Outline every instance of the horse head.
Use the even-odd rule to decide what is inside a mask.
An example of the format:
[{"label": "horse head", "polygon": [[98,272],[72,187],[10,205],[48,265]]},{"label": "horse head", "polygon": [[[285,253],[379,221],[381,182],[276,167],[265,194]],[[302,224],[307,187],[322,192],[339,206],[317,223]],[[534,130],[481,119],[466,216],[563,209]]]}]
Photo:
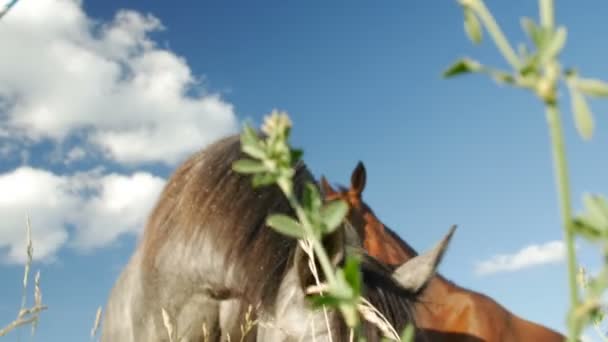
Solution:
[{"label": "horse head", "polygon": [[349,188],[341,187],[337,190],[333,188],[323,175],[320,180],[320,185],[324,194],[325,200],[329,201],[333,200],[340,199],[346,202],[349,208],[347,218],[352,225],[356,227],[365,249],[370,255],[385,263],[393,265],[398,265],[411,258],[416,256],[417,252],[403,241],[393,232],[389,229],[385,229],[384,225],[377,217],[373,211],[365,202],[362,195],[366,184],[366,170],[363,163],[359,162],[353,171],[351,177],[351,183]]},{"label": "horse head", "polygon": [[[456,227],[451,227],[448,233],[430,250],[399,265],[391,267],[372,258],[363,249],[355,229],[349,224],[345,224],[334,233],[324,239],[323,244],[334,266],[342,265],[349,254],[357,254],[361,261],[362,295],[381,312],[385,314],[387,319],[397,331],[401,331],[409,321],[414,323],[415,319],[411,305],[434,274],[448,246]],[[316,259],[314,264],[310,263],[309,253],[299,244],[291,262],[291,266],[281,284],[276,299],[275,310],[262,319],[272,323],[268,328],[263,324],[258,329],[258,340],[281,341],[296,339],[310,340],[313,336],[317,341],[334,340],[344,340],[349,334],[344,323],[335,311],[324,312],[319,310],[314,311],[306,299],[311,295],[307,290],[323,281],[324,277],[313,270],[321,270]],[[378,341],[383,337],[379,329],[371,323],[364,320],[362,332],[367,341]]]}]

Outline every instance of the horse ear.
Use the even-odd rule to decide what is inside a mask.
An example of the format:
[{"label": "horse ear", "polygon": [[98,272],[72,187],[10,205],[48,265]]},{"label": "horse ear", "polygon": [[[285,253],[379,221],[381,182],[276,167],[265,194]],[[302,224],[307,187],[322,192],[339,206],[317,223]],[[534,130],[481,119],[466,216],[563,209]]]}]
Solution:
[{"label": "horse ear", "polygon": [[336,192],[332,187],[327,180],[325,176],[321,176],[320,181],[321,189],[325,197],[336,194]]},{"label": "horse ear", "polygon": [[407,261],[396,269],[393,273],[393,279],[405,290],[415,293],[425,286],[434,275],[439,264],[456,229],[456,225],[453,225],[443,239],[432,249],[424,254],[415,257]]},{"label": "horse ear", "polygon": [[353,171],[351,177],[351,191],[354,191],[360,197],[366,185],[366,170],[364,165],[362,161],[359,161],[357,165]]}]

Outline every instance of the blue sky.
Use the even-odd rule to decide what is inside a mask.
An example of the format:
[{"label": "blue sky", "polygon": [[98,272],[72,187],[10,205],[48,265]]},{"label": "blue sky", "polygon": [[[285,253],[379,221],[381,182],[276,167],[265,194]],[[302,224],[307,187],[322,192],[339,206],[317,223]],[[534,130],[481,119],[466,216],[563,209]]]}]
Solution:
[{"label": "blue sky", "polygon": [[[20,304],[25,214],[32,218],[36,259],[34,270],[41,269],[42,293],[50,311],[43,313],[35,341],[80,341],[87,340],[97,306],[104,305],[110,288],[135,247],[138,233],[166,177],[190,153],[221,136],[234,132],[246,119],[258,124],[273,107],[287,111],[294,122],[293,143],[304,148],[306,161],[316,175],[326,175],[330,181],[346,184],[357,161],[364,161],[369,175],[364,198],[382,220],[419,251],[432,246],[453,223],[460,226],[439,271],[460,285],[488,294],[516,314],[564,332],[568,301],[565,266],[559,242],[561,235],[543,106],[530,93],[498,86],[481,75],[444,81],[440,72],[459,57],[469,56],[495,66],[506,66],[486,36],[482,45],[475,47],[464,36],[461,11],[455,1],[433,2],[386,1],[380,5],[362,1],[306,2],[236,2],[182,1],[177,7],[164,2],[45,0],[21,0],[0,23],[0,41],[3,45],[0,68],[0,212],[4,222],[0,224],[0,323],[12,321]],[[575,1],[557,3],[557,21],[569,27],[564,63],[581,67],[581,74],[608,79],[608,50],[601,42],[608,5],[598,0],[590,0],[583,6]],[[608,104],[592,100],[597,130],[592,142],[584,142],[576,135],[567,100],[564,96],[564,120],[575,208],[586,191],[608,193],[604,170],[608,165],[604,150],[608,140]],[[518,42],[524,38],[518,21],[521,16],[537,17],[536,1],[486,1],[507,35]],[[594,247],[580,242],[581,263],[594,270],[598,265]],[[481,274],[475,270],[482,261],[496,272]],[[503,270],[495,261],[500,257],[515,270]],[[22,330],[18,335],[27,341],[28,331]]]}]

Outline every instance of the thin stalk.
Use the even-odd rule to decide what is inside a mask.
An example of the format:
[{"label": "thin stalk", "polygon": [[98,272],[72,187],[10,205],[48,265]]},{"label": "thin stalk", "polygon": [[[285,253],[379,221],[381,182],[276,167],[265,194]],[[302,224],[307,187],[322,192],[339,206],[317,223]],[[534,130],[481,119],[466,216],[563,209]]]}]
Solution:
[{"label": "thin stalk", "polygon": [[482,0],[472,0],[466,2],[472,9],[476,11],[479,17],[487,29],[488,32],[492,37],[497,47],[509,64],[516,70],[518,70],[520,65],[519,58],[510,45],[491,13],[487,8]]},{"label": "thin stalk", "polygon": [[[547,122],[549,127],[550,132],[555,176],[559,199],[559,203],[567,253],[568,280],[570,291],[570,296],[571,308],[576,308],[579,302],[578,289],[576,279],[576,257],[574,245],[574,234],[571,205],[570,200],[571,196],[570,193],[568,172],[560,114],[556,103],[548,103],[546,111]],[[580,325],[573,319],[569,318],[569,341],[575,341],[580,333]]]},{"label": "thin stalk", "polygon": [[553,28],[554,26],[554,4],[553,0],[541,0],[539,1],[540,7],[540,17],[541,25],[546,28]]},{"label": "thin stalk", "polygon": [[311,224],[308,219],[306,214],[298,202],[290,188],[280,184],[280,186],[292,207],[295,211],[298,218],[301,223],[306,235],[311,238],[313,249],[319,260],[319,262],[327,279],[330,284],[334,284],[336,280],[331,263],[322,245],[318,239],[314,238],[314,235]]}]

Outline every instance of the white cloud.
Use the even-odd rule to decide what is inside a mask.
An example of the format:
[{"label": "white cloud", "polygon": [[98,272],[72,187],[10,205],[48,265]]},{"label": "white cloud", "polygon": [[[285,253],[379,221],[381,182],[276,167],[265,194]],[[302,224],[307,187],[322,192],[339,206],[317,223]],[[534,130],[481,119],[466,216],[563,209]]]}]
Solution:
[{"label": "white cloud", "polygon": [[159,161],[172,164],[212,141],[236,130],[238,123],[231,104],[224,101],[219,95],[205,93],[185,60],[171,51],[159,48],[149,36],[152,32],[164,29],[159,20],[153,16],[125,10],[119,11],[112,22],[99,24],[84,13],[80,0],[38,0],[19,2],[2,21],[0,40],[2,44],[2,62],[0,66],[0,132],[14,141],[48,139],[59,144],[77,133],[85,137],[85,143],[104,152],[106,157],[128,164],[151,161]]},{"label": "white cloud", "polygon": [[[68,176],[59,176],[48,171],[26,167],[21,167],[13,171],[0,175],[0,238],[0,260],[7,262],[23,262],[25,258],[25,217],[29,214],[32,224],[32,236],[35,260],[47,260],[53,257],[60,248],[69,243],[74,247],[83,250],[104,246],[112,242],[120,235],[126,233],[137,234],[141,232],[146,219],[164,185],[165,180],[143,172],[137,172],[131,175],[106,174],[102,175],[100,169]],[[67,224],[75,226],[75,236],[69,236]]]},{"label": "white cloud", "polygon": [[98,192],[94,197],[85,202],[77,216],[78,232],[75,238],[75,244],[80,248],[85,249],[102,246],[110,243],[121,234],[131,232],[137,234],[141,231],[145,222],[161,191],[165,180],[146,173],[138,172],[128,177],[115,174],[106,175],[97,182]]},{"label": "white cloud", "polygon": [[512,254],[500,254],[492,256],[489,260],[478,262],[475,268],[475,273],[479,275],[486,275],[501,272],[510,272],[545,264],[557,263],[563,261],[565,257],[565,247],[563,241],[551,241],[540,245],[529,245]]},{"label": "white cloud", "polygon": [[78,146],[73,148],[67,153],[64,163],[69,164],[82,159],[86,156],[86,150],[83,148]]}]

